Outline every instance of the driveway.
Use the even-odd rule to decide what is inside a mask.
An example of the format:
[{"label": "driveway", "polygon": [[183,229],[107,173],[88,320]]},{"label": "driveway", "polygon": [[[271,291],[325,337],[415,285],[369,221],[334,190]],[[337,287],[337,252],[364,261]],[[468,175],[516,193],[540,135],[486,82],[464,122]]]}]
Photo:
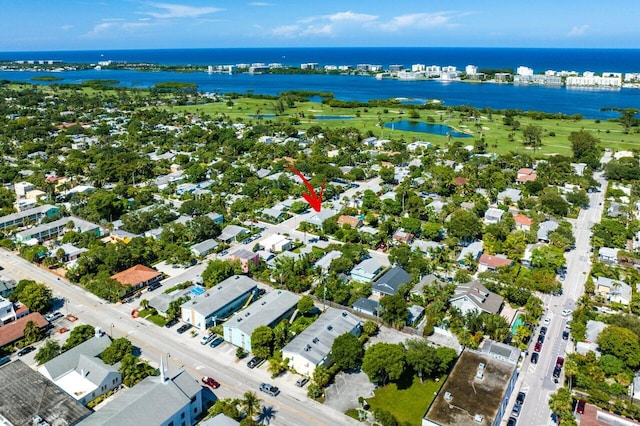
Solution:
[{"label": "driveway", "polygon": [[373,392],[375,387],[369,380],[368,376],[361,371],[356,373],[340,373],[336,376],[333,384],[326,389],[325,394],[325,405],[343,413],[352,408],[358,408],[360,405],[358,401],[358,397],[369,398],[374,396]]}]

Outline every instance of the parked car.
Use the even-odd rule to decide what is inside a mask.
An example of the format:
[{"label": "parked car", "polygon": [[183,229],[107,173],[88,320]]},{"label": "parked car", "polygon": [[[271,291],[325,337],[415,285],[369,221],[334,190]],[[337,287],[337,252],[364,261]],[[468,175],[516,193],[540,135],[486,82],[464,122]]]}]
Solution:
[{"label": "parked car", "polygon": [[35,350],[36,349],[32,346],[26,346],[17,352],[17,356],[20,357],[29,353]]},{"label": "parked car", "polygon": [[65,316],[61,313],[59,312],[55,312],[53,313],[52,313],[45,315],[45,319],[50,322],[52,322],[56,320],[64,317]]},{"label": "parked car", "polygon": [[546,327],[541,327],[539,334],[545,336],[547,331],[548,331],[548,328]]},{"label": "parked car", "polygon": [[533,364],[537,364],[538,362],[539,357],[539,353],[535,352],[531,354],[531,363]]},{"label": "parked car", "polygon": [[555,366],[553,372],[553,376],[554,378],[558,378],[560,377],[562,368],[559,366]]},{"label": "parked car", "polygon": [[160,282],[156,282],[151,284],[148,286],[148,291],[152,291],[156,289],[161,287],[162,286]]},{"label": "parked car", "polygon": [[303,387],[309,380],[309,378],[307,377],[300,377],[296,382],[296,386],[301,387]]},{"label": "parked car", "polygon": [[212,341],[216,336],[215,334],[207,334],[201,337],[200,344],[202,345],[206,345]]},{"label": "parked car", "polygon": [[514,417],[509,417],[507,424],[507,426],[516,426],[517,422],[517,419]]},{"label": "parked car", "polygon": [[540,352],[541,350],[542,344],[539,342],[538,341],[535,345],[534,350],[536,352]]},{"label": "parked car", "polygon": [[586,402],[583,400],[579,400],[577,405],[576,412],[580,414],[584,414]]},{"label": "parked car", "polygon": [[549,326],[551,321],[551,317],[549,316],[548,316],[544,318],[543,322],[544,326]]},{"label": "parked car", "polygon": [[569,336],[569,332],[568,330],[564,330],[562,334],[562,339],[564,340],[568,340]]},{"label": "parked car", "polygon": [[564,359],[563,357],[557,357],[556,364],[556,366],[562,368],[565,360]]},{"label": "parked car", "polygon": [[214,338],[209,345],[212,348],[214,348],[224,342],[224,340],[222,337],[218,336],[219,337]]},{"label": "parked car", "polygon": [[214,389],[216,389],[220,387],[220,386],[219,382],[218,382],[212,378],[207,376],[205,376],[201,379],[203,383],[209,386]]},{"label": "parked car", "polygon": [[184,324],[181,326],[176,330],[178,334],[182,334],[189,330],[192,326],[189,324]]},{"label": "parked car", "polygon": [[562,315],[565,316],[569,316],[571,315],[573,311],[570,309],[565,309],[562,311]]},{"label": "parked car", "polygon": [[247,367],[251,368],[252,369],[259,365],[264,360],[261,358],[256,356],[247,362]]},{"label": "parked car", "polygon": [[173,318],[168,321],[167,322],[165,325],[166,328],[170,328],[177,324],[179,322],[178,319]]},{"label": "parked car", "polygon": [[270,384],[266,383],[262,383],[259,385],[259,389],[264,392],[272,396],[277,396],[280,392],[279,388]]},{"label": "parked car", "polygon": [[516,404],[521,405],[523,404],[526,396],[526,393],[524,392],[520,392],[517,394],[516,403]]},{"label": "parked car", "polygon": [[519,404],[515,404],[512,410],[511,416],[516,418],[518,417],[522,406]]}]

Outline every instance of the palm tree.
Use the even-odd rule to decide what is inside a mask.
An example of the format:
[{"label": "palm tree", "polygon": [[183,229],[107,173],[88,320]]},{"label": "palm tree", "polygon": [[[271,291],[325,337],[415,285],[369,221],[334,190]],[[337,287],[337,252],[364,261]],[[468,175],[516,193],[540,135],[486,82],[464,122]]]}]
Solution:
[{"label": "palm tree", "polygon": [[254,419],[256,415],[260,412],[260,406],[261,401],[254,392],[249,391],[244,393],[244,399],[239,402],[245,415],[248,418]]}]

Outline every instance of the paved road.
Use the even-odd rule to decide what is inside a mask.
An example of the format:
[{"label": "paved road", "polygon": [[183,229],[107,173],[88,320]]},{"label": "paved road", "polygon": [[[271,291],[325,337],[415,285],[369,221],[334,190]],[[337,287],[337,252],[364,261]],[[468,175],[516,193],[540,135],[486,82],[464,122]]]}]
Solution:
[{"label": "paved road", "polygon": [[[0,263],[5,269],[4,274],[17,280],[24,279],[32,279],[46,284],[51,287],[56,297],[68,299],[66,307],[62,309],[63,314],[67,310],[79,318],[79,322],[99,326],[107,333],[113,333],[115,338],[125,336],[136,346],[140,348],[143,357],[157,365],[162,355],[172,370],[183,368],[199,380],[201,376],[208,375],[219,381],[223,385],[214,393],[221,398],[241,398],[245,391],[255,391],[263,401],[263,406],[272,407],[276,416],[270,422],[274,425],[339,425],[357,424],[356,421],[333,409],[306,398],[306,387],[301,389],[294,386],[297,376],[287,374],[272,381],[265,365],[250,371],[243,362],[236,362],[234,347],[226,342],[214,349],[199,344],[199,336],[194,338],[187,333],[179,336],[175,331],[176,327],[169,329],[158,327],[143,319],[130,317],[130,312],[137,304],[110,304],[57,276],[32,264],[12,253],[0,249]],[[260,382],[270,382],[281,388],[282,392],[275,398],[257,391]]]},{"label": "paved road", "polygon": [[[546,311],[542,318],[550,317],[551,321],[536,365],[530,363],[530,355],[525,359],[520,372],[520,377],[517,384],[504,421],[509,417],[517,392],[522,391],[528,393],[517,424],[534,426],[553,424],[551,417],[551,411],[548,406],[548,396],[563,384],[561,379],[558,384],[554,383],[552,375],[558,355],[564,357],[569,342],[562,339],[562,332],[570,318],[562,316],[562,310],[567,309],[574,310],[578,300],[584,292],[584,284],[591,268],[589,261],[591,254],[590,236],[593,224],[598,223],[602,215],[604,198],[607,182],[602,174],[598,173],[594,177],[600,182],[602,191],[595,193],[589,194],[590,202],[589,208],[580,212],[579,217],[572,223],[576,242],[576,248],[566,254],[567,271],[566,278],[563,284],[563,294],[559,296],[545,296],[544,300]],[[529,347],[529,354],[533,353],[533,347],[536,342],[540,326],[538,326]]]}]

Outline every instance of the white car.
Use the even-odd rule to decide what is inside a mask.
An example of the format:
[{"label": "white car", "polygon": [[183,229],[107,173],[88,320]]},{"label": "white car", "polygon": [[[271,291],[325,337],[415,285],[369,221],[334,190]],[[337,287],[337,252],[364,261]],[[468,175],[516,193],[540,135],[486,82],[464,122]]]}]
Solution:
[{"label": "white car", "polygon": [[212,341],[215,336],[215,334],[207,334],[201,337],[200,343],[201,345],[205,345]]},{"label": "white car", "polygon": [[565,316],[569,316],[571,315],[573,311],[570,309],[565,309],[562,311],[562,315]]},{"label": "white car", "polygon": [[544,326],[549,326],[549,325],[551,321],[551,317],[549,316],[548,316],[544,318],[543,323]]}]

